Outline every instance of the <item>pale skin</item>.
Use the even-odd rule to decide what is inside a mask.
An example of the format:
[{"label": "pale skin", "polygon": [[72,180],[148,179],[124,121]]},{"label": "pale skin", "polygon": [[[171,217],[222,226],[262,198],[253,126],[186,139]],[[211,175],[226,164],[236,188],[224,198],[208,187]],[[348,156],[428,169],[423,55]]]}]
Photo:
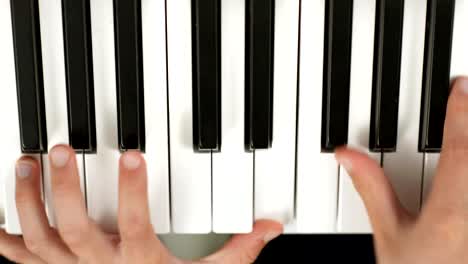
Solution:
[{"label": "pale skin", "polygon": [[[39,163],[28,157],[21,157],[17,163],[17,177],[16,202],[24,238],[12,236],[0,230],[0,254],[19,263],[156,263],[252,263],[266,244],[282,232],[282,224],[268,220],[257,220],[251,234],[236,235],[219,251],[200,260],[191,262],[178,259],[171,254],[158,239],[150,222],[147,195],[146,163],[140,153],[132,151],[123,154],[119,162],[119,206],[118,217],[119,235],[105,234],[87,215],[84,200],[80,190],[74,151],[67,146],[59,144],[50,151],[53,196],[57,228],[50,228],[40,196],[39,182],[40,176]],[[367,209],[373,230],[378,263],[426,264],[437,263],[468,263],[468,166],[468,78],[458,78],[454,83],[447,111],[443,148],[440,161],[431,191],[420,213],[412,215],[402,207],[381,167],[366,155],[347,147],[339,148],[336,152],[337,161],[348,171]]]}]

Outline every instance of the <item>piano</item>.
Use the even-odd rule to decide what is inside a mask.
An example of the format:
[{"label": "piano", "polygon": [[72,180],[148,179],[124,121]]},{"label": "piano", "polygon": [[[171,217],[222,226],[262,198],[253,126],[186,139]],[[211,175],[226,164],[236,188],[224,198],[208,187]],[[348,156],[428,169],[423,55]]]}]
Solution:
[{"label": "piano", "polygon": [[15,203],[14,163],[20,155],[30,155],[42,162],[42,189],[50,224],[55,225],[48,165],[48,150],[57,143],[70,144],[77,152],[81,184],[89,215],[108,232],[116,232],[117,196],[117,161],[122,151],[137,149],[143,152],[148,164],[148,187],[152,222],[157,234],[229,234],[250,232],[255,219],[270,218],[285,223],[285,233],[293,236],[300,234],[372,234],[365,209],[346,172],[335,161],[332,150],[344,144],[361,149],[381,164],[404,206],[412,212],[418,212],[430,187],[441,145],[446,105],[452,78],[468,74],[468,0],[131,0],[2,0],[0,4],[0,118],[3,129],[0,135],[1,226],[10,234],[21,234]]}]

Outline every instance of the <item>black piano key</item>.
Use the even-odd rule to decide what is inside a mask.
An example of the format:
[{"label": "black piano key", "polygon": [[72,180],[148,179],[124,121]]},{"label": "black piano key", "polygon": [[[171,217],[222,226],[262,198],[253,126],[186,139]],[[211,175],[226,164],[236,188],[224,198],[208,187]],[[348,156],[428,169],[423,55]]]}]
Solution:
[{"label": "black piano key", "polygon": [[96,138],[93,77],[92,52],[92,47],[89,0],[62,0],[63,23],[65,56],[66,76],[68,107],[69,136],[70,144],[75,150],[91,153],[96,152]]},{"label": "black piano key", "polygon": [[266,149],[272,146],[273,120],[273,79],[274,45],[274,16],[275,0],[246,0],[246,45],[245,98],[245,146],[247,150],[260,149]]},{"label": "black piano key", "polygon": [[[11,9],[13,30],[14,48],[17,87],[21,148],[24,153],[38,153],[47,151],[47,136],[45,115],[43,82],[40,29],[38,6],[37,0],[11,0]],[[3,89],[13,89],[7,87]]]},{"label": "black piano key", "polygon": [[351,54],[353,2],[353,0],[346,1],[330,0],[326,1],[325,20],[324,66],[323,79],[322,121],[321,147],[323,152],[332,152],[337,147],[347,143],[348,137],[349,93],[350,95],[350,76]]},{"label": "black piano key", "polygon": [[221,5],[220,0],[192,0],[192,28],[193,50],[193,142],[195,151],[220,151],[221,145],[221,34],[220,30],[221,26]]},{"label": "black piano key", "polygon": [[426,23],[426,32],[424,58],[421,110],[419,145],[419,152],[438,152],[441,150],[446,109],[450,86],[450,70],[453,28],[454,10],[455,0],[428,0]]},{"label": "black piano key", "polygon": [[118,123],[119,146],[122,151],[132,149],[145,150],[145,133],[144,96],[142,52],[141,13],[141,4],[140,0],[114,0],[115,41],[117,89]]},{"label": "black piano key", "polygon": [[380,152],[392,152],[396,150],[398,126],[399,93],[400,79],[402,38],[404,6],[404,0],[377,0],[374,52],[373,85],[371,115],[369,147],[371,151]]}]

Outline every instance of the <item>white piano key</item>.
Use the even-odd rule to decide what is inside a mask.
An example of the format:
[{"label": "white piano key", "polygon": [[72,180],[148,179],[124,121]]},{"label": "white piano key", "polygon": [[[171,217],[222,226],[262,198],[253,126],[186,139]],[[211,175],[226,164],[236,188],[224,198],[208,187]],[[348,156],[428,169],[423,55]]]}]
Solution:
[{"label": "white piano key", "polygon": [[429,196],[431,189],[433,180],[436,173],[438,162],[440,157],[440,153],[425,153],[424,156],[424,169],[423,171],[424,175],[423,179],[424,179],[422,194],[422,199],[421,203],[425,202],[427,197]]},{"label": "white piano key", "polygon": [[222,62],[222,151],[218,153],[213,153],[213,231],[219,233],[246,233],[252,231],[253,213],[253,154],[245,151],[244,144],[244,96],[245,34],[245,1],[229,0],[223,0],[221,4]]},{"label": "white piano key", "polygon": [[6,129],[2,133],[0,139],[0,143],[3,149],[0,153],[0,157],[3,163],[1,169],[3,201],[5,220],[4,227],[8,233],[20,233],[21,231],[17,214],[15,202],[15,176],[14,168],[16,159],[21,155],[21,150],[17,100],[15,77],[15,65],[13,51],[13,40],[10,7],[10,1],[2,1],[0,4],[0,33],[3,37],[0,46],[0,80],[2,88],[2,96],[0,96],[0,119]]},{"label": "white piano key", "polygon": [[[352,49],[350,92],[348,145],[359,149],[368,154],[380,164],[380,154],[372,153],[369,152],[369,142],[372,82],[373,57],[375,19],[375,10],[376,4],[375,0],[359,0],[354,1],[353,14]],[[340,180],[339,193],[338,231],[346,233],[363,233],[372,232],[368,219],[367,213],[360,197],[355,189],[349,175],[341,166],[339,180]]]},{"label": "white piano key", "polygon": [[166,41],[165,0],[144,0],[141,2],[142,22],[142,33],[144,83],[146,146],[145,158],[147,163],[148,177],[148,192],[151,218],[153,226],[157,233],[170,233],[169,168],[167,110]]},{"label": "white piano key", "polygon": [[[54,146],[58,144],[68,144],[69,142],[67,107],[67,96],[65,74],[65,67],[63,33],[61,0],[39,0],[39,10],[41,29],[42,56],[43,64],[44,88],[44,95],[46,114],[48,145],[49,150]],[[51,185],[51,177],[49,167],[49,159],[48,154],[43,154],[43,171],[45,203],[50,225],[55,226],[56,224],[53,205],[53,200]],[[77,163],[80,169],[80,181],[83,192],[84,190],[83,158],[82,154],[77,154]]]},{"label": "white piano key", "polygon": [[[21,229],[16,208],[15,195],[15,168],[16,160],[22,155],[21,150],[17,99],[13,42],[12,24],[10,8],[10,1],[0,1],[0,34],[2,38],[0,45],[0,84],[2,88],[0,99],[0,119],[4,128],[1,134],[0,143],[2,150],[0,153],[0,159],[2,163],[0,171],[2,194],[3,213],[5,218],[4,227],[7,233],[12,234],[21,234]],[[39,160],[41,155],[29,155]]]},{"label": "white piano key", "polygon": [[4,228],[5,222],[5,202],[4,197],[5,199],[4,192],[4,185],[3,176],[4,175],[0,174],[0,228]]},{"label": "white piano key", "polygon": [[261,150],[255,150],[254,158],[255,166],[254,206],[255,210],[255,219],[267,218],[276,220],[287,224],[291,222],[294,216],[295,196],[295,152],[296,118],[297,73],[298,61],[298,42],[299,0],[277,0],[275,7],[274,79],[273,104],[273,141],[271,149]]},{"label": "white piano key", "polygon": [[172,230],[177,233],[207,233],[212,230],[211,181],[211,153],[195,153],[193,149],[192,124],[192,69],[191,0],[182,0],[180,1],[167,1],[167,14],[168,69],[168,82],[170,138],[171,204]]},{"label": "white piano key", "polygon": [[85,168],[88,212],[91,218],[103,227],[108,232],[115,232],[119,229],[117,227],[118,193],[118,162],[120,155],[118,147],[117,126],[117,119],[115,66],[113,12],[113,0],[100,0],[98,1],[91,1],[91,24],[93,51],[96,128],[97,148],[96,154],[85,154]]},{"label": "white piano key", "polygon": [[330,233],[335,231],[338,193],[338,166],[332,153],[321,153],[321,117],[323,66],[325,1],[302,0],[301,27],[299,93],[298,111],[297,152],[296,212],[297,224],[297,231],[303,233]]},{"label": "white piano key", "polygon": [[403,31],[402,54],[401,76],[399,106],[397,149],[395,153],[385,153],[383,156],[383,165],[386,175],[390,180],[402,204],[411,212],[418,212],[420,207],[421,185],[423,169],[423,154],[418,152],[419,123],[421,106],[422,72],[423,65],[426,16],[426,0],[416,0],[414,1],[405,1]]},{"label": "white piano key", "polygon": [[[455,4],[454,25],[451,62],[451,71],[450,75],[452,79],[461,76],[468,76],[468,62],[467,57],[468,53],[466,47],[468,47],[468,34],[466,34],[466,25],[468,25],[468,1],[464,0],[458,0]],[[427,198],[430,191],[438,163],[440,154],[434,153],[426,153],[424,160],[424,176],[423,199]]]}]

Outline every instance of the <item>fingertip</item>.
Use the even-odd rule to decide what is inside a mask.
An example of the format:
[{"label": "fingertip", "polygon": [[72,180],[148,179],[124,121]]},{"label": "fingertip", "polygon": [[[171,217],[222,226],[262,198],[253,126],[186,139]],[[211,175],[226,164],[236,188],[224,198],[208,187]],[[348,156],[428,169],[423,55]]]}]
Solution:
[{"label": "fingertip", "polygon": [[258,219],[254,224],[253,228],[253,232],[258,231],[266,231],[264,230],[272,231],[276,231],[280,233],[284,232],[283,231],[283,224],[277,221],[272,220],[268,219]]},{"label": "fingertip", "polygon": [[72,155],[74,154],[74,151],[70,146],[62,144],[58,144],[60,145],[56,145],[50,150],[49,155],[50,162],[53,167],[58,168],[62,168],[66,167],[66,166],[70,160]]},{"label": "fingertip", "polygon": [[466,76],[460,76],[456,78],[455,78],[453,82],[452,81],[452,86],[455,92],[459,92],[465,95],[468,95],[468,77]]},{"label": "fingertip", "polygon": [[39,165],[37,160],[31,157],[25,156],[17,160],[15,168],[16,170],[16,175],[18,179],[24,179],[29,178],[29,176],[35,175],[38,171]]},{"label": "fingertip", "polygon": [[121,155],[120,159],[120,163],[121,167],[129,171],[132,171],[137,169],[143,166],[144,165],[144,161],[143,157],[139,151],[135,150],[129,150],[131,151],[127,151]]},{"label": "fingertip", "polygon": [[352,156],[350,157],[349,153],[350,153],[347,149],[341,148],[343,149],[337,149],[335,152],[335,158],[338,163],[343,167],[344,167],[346,171],[350,172],[351,171],[353,167],[353,163]]},{"label": "fingertip", "polygon": [[276,221],[266,219],[262,219],[256,221],[253,228],[253,233],[261,233],[265,244],[269,242],[277,237],[283,233],[283,225],[280,223]]}]

